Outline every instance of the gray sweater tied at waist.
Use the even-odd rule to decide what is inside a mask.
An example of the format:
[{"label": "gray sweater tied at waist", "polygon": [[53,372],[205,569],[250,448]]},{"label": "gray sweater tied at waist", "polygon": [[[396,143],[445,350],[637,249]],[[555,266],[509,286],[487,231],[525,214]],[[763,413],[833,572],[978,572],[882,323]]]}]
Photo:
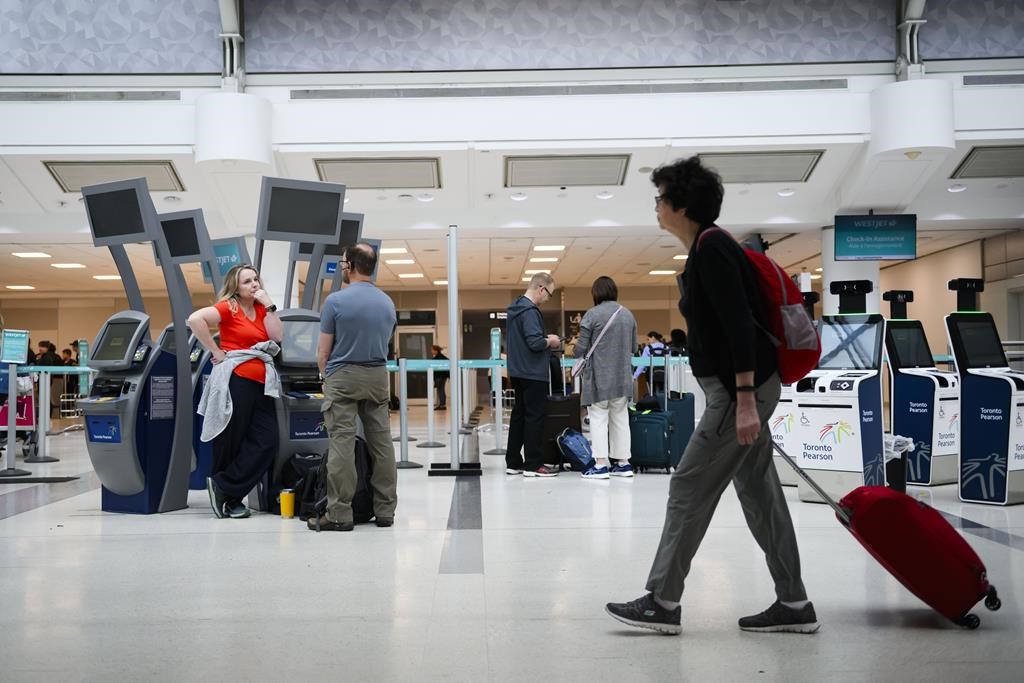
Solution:
[{"label": "gray sweater tied at waist", "polygon": [[229,351],[221,363],[214,365],[208,381],[203,390],[197,412],[204,417],[202,432],[200,438],[201,442],[210,442],[225,429],[231,419],[233,407],[229,389],[229,383],[235,368],[247,361],[257,359],[264,362],[266,371],[264,395],[279,398],[282,384],[272,358],[280,352],[279,345],[271,340],[255,344],[251,349]]}]

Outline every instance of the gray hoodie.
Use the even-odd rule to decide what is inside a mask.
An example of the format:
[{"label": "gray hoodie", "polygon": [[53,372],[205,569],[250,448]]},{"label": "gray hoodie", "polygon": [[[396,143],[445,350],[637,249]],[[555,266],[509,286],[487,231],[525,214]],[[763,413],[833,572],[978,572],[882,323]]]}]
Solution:
[{"label": "gray hoodie", "polygon": [[542,314],[536,305],[526,296],[520,296],[507,308],[507,352],[508,374],[510,378],[528,379],[548,383],[550,379],[550,361],[551,355],[544,330]]},{"label": "gray hoodie", "polygon": [[264,395],[279,398],[281,386],[279,376],[272,358],[279,353],[280,347],[274,341],[266,341],[255,344],[251,349],[229,351],[222,362],[213,366],[209,379],[202,393],[197,412],[205,418],[200,439],[203,443],[211,441],[225,429],[232,416],[233,406],[229,388],[229,383],[234,370],[239,365],[254,358],[264,362],[266,371]]}]

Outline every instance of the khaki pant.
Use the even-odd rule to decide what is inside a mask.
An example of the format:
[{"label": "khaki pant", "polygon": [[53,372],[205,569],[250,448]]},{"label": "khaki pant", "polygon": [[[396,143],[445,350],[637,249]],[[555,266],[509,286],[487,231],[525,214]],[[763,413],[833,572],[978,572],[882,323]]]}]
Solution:
[{"label": "khaki pant", "polygon": [[388,374],[385,366],[353,366],[340,367],[327,377],[324,383],[325,398],[322,409],[329,436],[329,449],[327,469],[328,520],[340,523],[353,522],[351,503],[357,484],[357,475],[354,456],[357,414],[362,421],[373,468],[370,484],[373,495],[374,513],[377,518],[394,519],[397,502],[397,473],[394,449],[391,436],[388,404],[390,396]]},{"label": "khaki pant", "polygon": [[736,491],[749,529],[764,553],[778,598],[783,601],[805,601],[806,593],[801,578],[799,551],[788,507],[772,459],[771,435],[767,424],[777,404],[780,393],[779,378],[775,375],[760,386],[755,394],[762,430],[754,445],[742,446],[736,440],[735,403],[720,381],[711,377],[697,378],[707,397],[707,407],[671,479],[663,533],[647,583],[647,589],[661,599],[675,602],[680,600],[693,557],[708,527],[721,495],[731,481]]}]

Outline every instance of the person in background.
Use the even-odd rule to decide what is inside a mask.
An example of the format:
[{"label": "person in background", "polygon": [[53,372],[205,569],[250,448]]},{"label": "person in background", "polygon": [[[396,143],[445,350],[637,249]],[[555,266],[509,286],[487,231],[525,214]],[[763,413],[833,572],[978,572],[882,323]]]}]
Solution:
[{"label": "person in background", "polygon": [[33,346],[30,339],[29,341],[27,355],[27,365],[37,365],[37,355],[33,349]]},{"label": "person in background", "polygon": [[593,352],[582,373],[582,405],[587,407],[590,424],[590,433],[595,464],[581,474],[584,479],[607,479],[611,476],[632,477],[633,471],[629,462],[631,455],[631,441],[628,411],[628,401],[632,394],[632,379],[630,371],[631,350],[636,336],[636,322],[632,312],[617,303],[618,290],[613,278],[602,276],[594,281],[591,291],[594,305],[583,317],[574,356],[578,359],[585,358],[593,348]]},{"label": "person in background", "polygon": [[[63,380],[64,384],[63,388],[65,393],[78,395],[78,375],[65,375]],[[77,367],[77,361],[73,356],[71,348],[66,348],[62,350],[62,357],[63,365],[67,367]]]},{"label": "person in background", "polygon": [[[225,275],[217,304],[194,311],[188,319],[189,328],[203,346],[211,352],[214,366],[224,365],[224,369],[215,367],[206,386],[202,402],[206,401],[210,390],[228,391],[231,407],[230,417],[213,438],[213,465],[206,486],[216,518],[246,518],[251,514],[243,499],[271,467],[278,448],[277,417],[271,391],[277,388],[268,379],[276,380],[272,355],[256,347],[273,351],[283,338],[283,325],[256,269],[249,264],[231,267]],[[207,423],[224,418],[204,413],[204,436],[207,432]],[[215,342],[210,331],[210,326],[219,326],[220,346]]]},{"label": "person in background", "polygon": [[514,405],[510,418],[508,439],[506,449],[506,475],[521,474],[525,477],[557,477],[558,471],[545,466],[543,460],[544,453],[542,443],[545,412],[551,381],[551,350],[559,348],[561,342],[557,335],[544,333],[543,317],[538,307],[552,297],[556,284],[549,273],[537,273],[532,277],[525,293],[513,302],[507,309],[508,372],[515,395]]},{"label": "person in background", "polygon": [[686,332],[678,328],[670,330],[670,342],[669,347],[670,351],[673,356],[683,356],[687,355],[686,347],[687,339]]},{"label": "person in background", "polygon": [[[789,509],[772,460],[772,438],[767,424],[779,400],[780,383],[774,346],[757,321],[766,319],[766,305],[744,251],[731,235],[713,225],[719,215],[724,192],[720,177],[694,157],[657,168],[651,178],[657,189],[655,204],[659,226],[679,239],[688,252],[680,310],[688,326],[692,370],[707,398],[707,406],[671,478],[663,530],[643,596],[627,603],[607,603],[606,612],[621,623],[675,635],[682,631],[680,601],[692,561],[724,491],[732,482],[749,529],[762,550],[775,586],[776,600],[766,611],[739,619],[739,628],[746,631],[812,633],[820,629],[813,605],[809,602],[801,576],[799,551]],[[719,598],[729,593],[719,582],[710,588]]]},{"label": "person in background", "polygon": [[310,530],[353,531],[355,522],[351,503],[359,483],[355,457],[357,417],[362,420],[368,452],[374,464],[370,478],[376,527],[392,527],[397,506],[397,470],[390,428],[389,404],[388,344],[396,330],[397,314],[393,300],[373,283],[372,277],[377,265],[377,253],[366,242],[347,247],[344,259],[339,263],[347,287],[329,295],[322,309],[317,355],[318,364],[324,383],[323,413],[329,437],[329,450],[326,463],[327,510],[318,521],[315,515],[306,522]]},{"label": "person in background", "polygon": [[[450,375],[450,370],[435,370],[433,374],[434,382],[434,387],[437,393],[437,399],[436,410],[446,410],[446,384]],[[432,360],[437,360],[446,361],[450,359],[443,354],[441,346],[436,345],[432,345]]]},{"label": "person in background", "polygon": [[[633,379],[636,379],[649,370],[648,377],[651,395],[664,391],[664,382],[665,376],[663,367],[657,367],[639,366],[633,374]],[[647,333],[647,344],[640,353],[643,358],[667,356],[668,348],[663,342],[663,337],[659,332],[652,330]]]},{"label": "person in background", "polygon": [[42,366],[64,366],[62,358],[56,352],[56,346],[47,340],[39,341],[38,348],[38,352],[36,356],[35,364]]}]

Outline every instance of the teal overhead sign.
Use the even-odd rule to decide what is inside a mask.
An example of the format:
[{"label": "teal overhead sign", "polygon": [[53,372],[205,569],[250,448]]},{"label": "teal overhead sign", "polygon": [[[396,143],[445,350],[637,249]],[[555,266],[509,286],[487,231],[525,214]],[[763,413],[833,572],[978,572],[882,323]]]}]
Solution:
[{"label": "teal overhead sign", "polygon": [[835,250],[834,257],[836,261],[865,260],[910,260],[916,258],[916,214],[905,215],[869,215],[835,216]]},{"label": "teal overhead sign", "polygon": [[[241,246],[238,239],[234,238],[220,240],[213,240],[212,244],[215,257],[219,271],[222,277],[234,266],[244,264],[247,257],[243,257]],[[202,263],[203,277],[205,282],[211,282],[211,276],[209,268],[206,263]]]},{"label": "teal overhead sign", "polygon": [[26,364],[29,345],[29,332],[22,330],[5,329],[2,333],[2,339],[0,339],[0,363],[5,364]]}]

